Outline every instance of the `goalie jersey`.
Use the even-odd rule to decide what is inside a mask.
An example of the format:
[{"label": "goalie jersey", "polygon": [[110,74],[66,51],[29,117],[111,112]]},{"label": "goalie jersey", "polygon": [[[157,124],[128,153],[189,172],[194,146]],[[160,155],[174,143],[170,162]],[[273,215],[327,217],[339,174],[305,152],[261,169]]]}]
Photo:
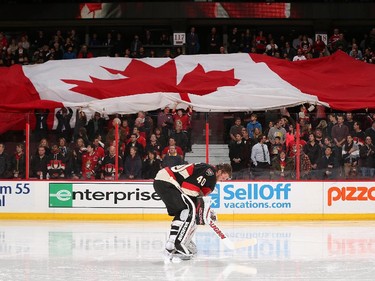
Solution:
[{"label": "goalie jersey", "polygon": [[159,180],[167,182],[180,187],[183,193],[190,196],[194,197],[201,196],[206,196],[211,193],[214,189],[217,181],[216,176],[216,171],[215,167],[205,163],[197,163],[193,164],[179,165],[171,168],[167,167],[161,170],[156,176],[155,180]]}]

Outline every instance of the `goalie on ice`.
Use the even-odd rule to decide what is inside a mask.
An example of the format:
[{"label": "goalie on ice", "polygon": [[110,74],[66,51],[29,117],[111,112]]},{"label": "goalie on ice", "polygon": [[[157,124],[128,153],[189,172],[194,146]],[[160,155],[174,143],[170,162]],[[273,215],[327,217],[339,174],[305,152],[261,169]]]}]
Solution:
[{"label": "goalie on ice", "polygon": [[165,204],[169,215],[174,217],[171,226],[169,237],[166,243],[166,250],[170,257],[176,256],[182,259],[190,259],[197,251],[196,246],[192,240],[197,224],[208,224],[211,219],[216,221],[216,214],[210,209],[211,199],[207,195],[211,193],[214,189],[217,181],[224,181],[231,177],[232,169],[230,164],[221,164],[214,166],[204,163],[197,163],[193,164],[180,165],[169,168],[167,167],[159,171],[154,180],[154,188],[157,193]]}]

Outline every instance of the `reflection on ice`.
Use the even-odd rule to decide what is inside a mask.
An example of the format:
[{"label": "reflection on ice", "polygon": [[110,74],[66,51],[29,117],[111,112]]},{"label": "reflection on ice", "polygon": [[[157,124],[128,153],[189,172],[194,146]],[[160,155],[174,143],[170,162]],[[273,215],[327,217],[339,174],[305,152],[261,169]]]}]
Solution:
[{"label": "reflection on ice", "polygon": [[199,252],[193,260],[179,263],[164,263],[163,251],[169,228],[169,222],[48,222],[2,221],[0,228],[0,280],[39,280],[162,280],[288,280],[293,279],[318,280],[372,280],[375,273],[375,222],[295,222],[291,223],[221,222],[220,226],[232,241],[257,238],[258,243],[253,246],[233,251],[226,248],[208,227],[202,226],[198,229],[195,239]]}]

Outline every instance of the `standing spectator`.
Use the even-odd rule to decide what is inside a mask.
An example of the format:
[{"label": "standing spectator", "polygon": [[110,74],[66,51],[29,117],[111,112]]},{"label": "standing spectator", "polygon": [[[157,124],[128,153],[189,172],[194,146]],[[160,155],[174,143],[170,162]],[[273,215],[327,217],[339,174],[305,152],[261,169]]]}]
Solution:
[{"label": "standing spectator", "polygon": [[237,116],[238,117],[235,117],[234,125],[232,125],[229,132],[231,142],[232,141],[236,141],[236,134],[238,134],[242,135],[242,129],[244,128],[241,123],[242,123],[241,117]]},{"label": "standing spectator", "polygon": [[243,128],[242,131],[242,141],[244,144],[244,149],[242,153],[243,154],[242,159],[243,157],[243,162],[245,169],[243,175],[243,179],[249,179],[251,171],[250,172],[251,160],[251,154],[252,148],[255,143],[249,136],[247,129]]},{"label": "standing spectator", "polygon": [[266,144],[265,144],[267,139],[266,136],[262,135],[258,138],[258,143],[253,146],[251,154],[251,159],[254,166],[253,174],[255,178],[267,178],[268,175],[269,177],[269,168],[271,163],[270,160],[270,156],[268,148]]},{"label": "standing spectator", "polygon": [[124,178],[127,179],[141,179],[142,177],[142,161],[140,156],[137,152],[137,148],[133,147],[130,148],[130,154],[125,157],[124,166]]},{"label": "standing spectator", "polygon": [[125,157],[129,155],[130,155],[130,148],[134,147],[137,149],[137,153],[140,155],[143,155],[144,153],[144,148],[142,143],[138,141],[137,135],[136,133],[132,133],[126,145],[125,152]]},{"label": "standing spectator", "polygon": [[365,131],[364,133],[361,129],[361,123],[359,121],[355,121],[353,125],[354,130],[353,133],[352,132],[354,142],[361,146],[364,144],[366,136]]},{"label": "standing spectator", "polygon": [[11,160],[12,164],[13,178],[18,179],[24,179],[25,177],[26,163],[24,149],[24,145],[20,143],[16,145],[16,150]]},{"label": "standing spectator", "polygon": [[208,50],[208,54],[217,54],[219,53],[219,49],[222,44],[221,43],[221,39],[219,35],[218,36],[216,27],[212,27],[211,30],[210,34],[209,34],[207,42]]},{"label": "standing spectator", "polygon": [[158,159],[156,151],[148,151],[147,155],[142,164],[142,178],[145,179],[154,179],[157,173],[161,168],[161,163],[160,159]]},{"label": "standing spectator", "polygon": [[327,136],[331,138],[332,138],[332,129],[337,123],[337,118],[335,114],[334,113],[330,113],[329,115],[328,113],[328,117],[329,121],[327,125]]},{"label": "standing spectator", "polygon": [[262,126],[257,120],[257,114],[253,113],[252,113],[250,117],[250,121],[247,125],[246,128],[250,138],[253,138],[254,130],[255,128],[259,128],[260,132],[262,132]]},{"label": "standing spectator", "polygon": [[199,39],[198,35],[195,30],[195,27],[191,27],[190,32],[187,34],[186,39],[186,50],[188,55],[192,55],[200,53],[199,52],[200,47],[199,43]]},{"label": "standing spectator", "polygon": [[18,42],[18,47],[15,52],[14,57],[14,63],[16,64],[27,65],[29,62],[29,53],[27,49],[26,49],[22,46],[22,42]]},{"label": "standing spectator", "polygon": [[49,162],[50,158],[46,155],[46,151],[44,146],[39,146],[38,149],[38,154],[32,157],[31,161],[30,170],[30,177],[33,178],[42,179],[46,179],[47,177],[47,169]]},{"label": "standing spectator", "polygon": [[235,134],[235,138],[236,140],[231,142],[229,146],[229,156],[231,164],[233,170],[233,174],[232,179],[236,180],[237,179],[241,179],[243,178],[242,174],[244,169],[246,168],[245,165],[244,153],[245,149],[245,145],[242,140],[242,135],[240,134]]},{"label": "standing spectator", "polygon": [[240,48],[240,42],[241,38],[237,27],[235,27],[231,30],[233,31],[228,35],[228,53],[238,53]]},{"label": "standing spectator", "polygon": [[274,144],[275,142],[275,137],[280,137],[280,140],[281,144],[284,144],[286,139],[286,132],[285,128],[282,127],[282,122],[284,122],[280,119],[278,119],[273,127],[271,128],[270,129],[268,133],[268,139],[271,144]]},{"label": "standing spectator", "polygon": [[341,148],[346,140],[346,138],[349,134],[349,129],[344,123],[344,117],[341,115],[337,117],[337,124],[332,127],[332,133],[331,131],[333,141],[337,147]]},{"label": "standing spectator", "polygon": [[255,45],[256,51],[258,54],[262,54],[265,53],[266,49],[266,47],[267,41],[265,36],[264,35],[262,30],[261,29],[258,33],[258,34],[255,39],[256,44]]},{"label": "standing spectator", "polygon": [[365,139],[365,143],[360,149],[360,166],[362,177],[368,179],[373,179],[375,175],[375,148],[372,142],[372,141],[371,137],[367,136]]},{"label": "standing spectator", "polygon": [[155,152],[158,157],[161,157],[162,148],[155,134],[151,134],[150,138],[149,138],[147,143],[146,146],[146,151],[148,152],[153,151],[151,152]]},{"label": "standing spectator", "polygon": [[344,174],[346,179],[351,178],[352,178],[357,175],[357,170],[358,162],[360,155],[359,146],[353,141],[353,137],[349,134],[346,138],[346,142],[344,144],[342,148],[342,157],[344,164]]},{"label": "standing spectator", "polygon": [[300,48],[305,56],[309,53],[311,52],[312,48],[312,46],[309,41],[307,35],[303,35],[302,38],[301,42],[300,43],[299,50]]},{"label": "standing spectator", "polygon": [[99,171],[99,165],[101,160],[96,152],[94,144],[89,143],[86,148],[87,149],[85,153],[83,153],[82,157],[81,176],[83,180],[93,180],[97,178],[97,174]]},{"label": "standing spectator", "polygon": [[176,141],[176,145],[180,147],[182,149],[184,156],[186,152],[188,144],[188,139],[186,131],[183,131],[182,128],[182,122],[180,121],[176,121],[175,129],[171,134],[171,138],[172,138]]},{"label": "standing spectator", "polygon": [[91,37],[89,41],[89,46],[92,47],[96,47],[102,45],[102,43],[99,38],[97,33],[95,32],[94,32]]},{"label": "standing spectator", "polygon": [[166,139],[169,139],[171,129],[173,128],[173,118],[171,114],[170,113],[170,109],[167,105],[165,108],[158,113],[157,120],[157,126],[161,128],[162,129],[162,133]]},{"label": "standing spectator", "polygon": [[325,180],[326,179],[335,179],[336,177],[336,169],[338,168],[335,160],[333,156],[332,155],[332,151],[331,147],[326,147],[324,151],[324,155],[319,159],[317,167],[318,167],[318,178]]},{"label": "standing spectator", "polygon": [[157,140],[161,147],[161,151],[162,150],[167,146],[167,139],[164,135],[163,133],[162,135],[162,129],[160,127],[156,127],[158,128],[155,128],[155,136]]},{"label": "standing spectator", "polygon": [[372,123],[371,127],[367,128],[365,132],[366,136],[369,136],[371,138],[373,145],[375,142],[375,120],[373,120]]},{"label": "standing spectator", "polygon": [[143,45],[139,38],[140,37],[136,34],[131,42],[130,47],[131,54],[136,55],[138,54],[140,49]]},{"label": "standing spectator", "polygon": [[305,154],[309,157],[311,164],[312,171],[317,169],[318,162],[321,157],[320,151],[321,153],[321,148],[317,142],[316,143],[315,135],[312,133],[310,133],[308,137],[308,141],[303,148]]},{"label": "standing spectator", "polygon": [[[116,37],[113,41],[113,50],[114,56],[118,56],[120,57],[124,56],[124,51],[126,47],[125,41],[121,32],[117,32]],[[141,46],[139,46],[136,51],[140,51],[139,50]]]},{"label": "standing spectator", "polygon": [[70,121],[72,117],[73,113],[73,111],[70,107],[66,108],[65,107],[56,112],[56,117],[58,121],[57,128],[56,127],[57,138],[61,138],[61,137],[65,138],[69,143],[71,139],[71,128]]},{"label": "standing spectator", "polygon": [[328,46],[331,53],[337,50],[336,43],[339,40],[340,36],[339,30],[338,28],[334,28],[333,33],[330,37],[328,41]]},{"label": "standing spectator", "polygon": [[0,179],[5,179],[10,178],[12,177],[11,168],[11,161],[9,156],[5,151],[5,145],[2,143],[0,143]]},{"label": "standing spectator", "polygon": [[[83,108],[79,108],[76,110],[75,123],[73,134],[73,139],[75,140],[81,136],[79,135],[80,129],[85,127],[87,122],[87,117],[85,113],[82,109]],[[88,140],[84,139],[86,146],[88,142]]]},{"label": "standing spectator", "polygon": [[105,120],[101,115],[99,112],[95,112],[91,119],[89,121],[87,125],[87,129],[88,137],[90,141],[93,141],[96,135],[99,134],[103,137],[105,136]]},{"label": "standing spectator", "polygon": [[272,160],[271,167],[270,176],[271,180],[275,179],[279,180],[284,179],[291,179],[294,171],[294,166],[293,159],[287,157],[285,151],[281,151],[279,155]]},{"label": "standing spectator", "polygon": [[33,133],[34,139],[34,140],[38,142],[43,138],[47,138],[48,136],[48,128],[47,121],[49,113],[49,112],[48,108],[47,110],[36,109],[34,112],[36,120],[35,128]]},{"label": "standing spectator", "polygon": [[316,58],[320,57],[322,53],[323,54],[324,54],[326,50],[326,45],[323,41],[321,35],[317,35],[315,42],[314,42],[312,47],[313,57]]}]

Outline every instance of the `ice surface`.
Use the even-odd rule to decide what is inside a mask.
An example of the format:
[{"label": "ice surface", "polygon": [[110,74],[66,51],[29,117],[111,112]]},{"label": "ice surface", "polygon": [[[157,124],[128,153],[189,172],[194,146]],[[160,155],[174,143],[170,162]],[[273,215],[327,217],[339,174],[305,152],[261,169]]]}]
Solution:
[{"label": "ice surface", "polygon": [[67,281],[84,280],[94,281],[137,280],[194,280],[227,281],[246,280],[375,280],[375,222],[370,221],[358,222],[239,222],[219,222],[220,228],[234,241],[251,238],[258,238],[258,243],[253,246],[233,251],[225,248],[213,232],[207,226],[199,226],[195,239],[199,252],[194,259],[178,263],[164,262],[164,244],[168,234],[169,222],[120,222],[0,221],[0,281],[34,281],[63,280]]}]

